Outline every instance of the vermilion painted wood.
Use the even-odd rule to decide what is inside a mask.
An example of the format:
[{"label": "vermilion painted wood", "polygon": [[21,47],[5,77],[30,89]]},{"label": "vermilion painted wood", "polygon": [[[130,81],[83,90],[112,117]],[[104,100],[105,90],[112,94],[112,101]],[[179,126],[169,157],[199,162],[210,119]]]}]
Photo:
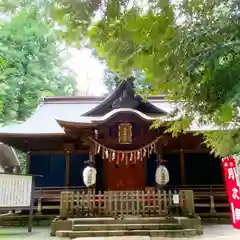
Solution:
[{"label": "vermilion painted wood", "polygon": [[106,176],[106,181],[107,189],[110,190],[143,190],[145,187],[145,172],[144,161],[143,161],[138,160],[135,164],[131,164],[128,156],[128,163],[126,166],[125,162],[120,159],[119,164],[115,164],[115,162],[106,160],[105,162]]}]

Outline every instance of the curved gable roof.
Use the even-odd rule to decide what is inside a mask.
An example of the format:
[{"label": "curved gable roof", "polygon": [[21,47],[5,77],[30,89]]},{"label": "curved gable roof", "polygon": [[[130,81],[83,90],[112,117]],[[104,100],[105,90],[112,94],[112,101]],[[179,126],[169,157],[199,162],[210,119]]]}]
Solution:
[{"label": "curved gable roof", "polygon": [[[114,92],[113,92],[106,98],[95,107],[84,114],[82,115],[85,116],[90,116],[103,115],[110,111],[114,109],[113,105],[116,100],[122,97],[124,90],[129,90],[130,87],[132,92],[134,92],[133,85],[134,84],[130,83],[134,80],[130,78],[130,79],[121,82],[115,90]],[[144,101],[142,97],[139,94],[131,99],[139,102],[138,108],[137,110],[141,111],[144,113],[150,113],[159,114],[164,115],[162,114],[167,114],[167,112],[148,101]],[[162,97],[158,97],[158,99],[160,98]],[[128,106],[125,108],[129,108]]]}]

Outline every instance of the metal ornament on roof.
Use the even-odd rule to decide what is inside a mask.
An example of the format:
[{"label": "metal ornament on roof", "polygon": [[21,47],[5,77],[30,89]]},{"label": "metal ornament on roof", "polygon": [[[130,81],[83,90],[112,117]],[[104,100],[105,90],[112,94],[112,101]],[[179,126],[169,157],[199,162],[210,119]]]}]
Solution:
[{"label": "metal ornament on roof", "polygon": [[96,182],[96,176],[97,172],[95,168],[93,167],[87,166],[83,171],[83,181],[86,186],[89,187],[95,184]]},{"label": "metal ornament on roof", "polygon": [[156,183],[159,185],[166,185],[169,181],[169,173],[167,168],[163,165],[159,165],[156,170],[155,177]]}]

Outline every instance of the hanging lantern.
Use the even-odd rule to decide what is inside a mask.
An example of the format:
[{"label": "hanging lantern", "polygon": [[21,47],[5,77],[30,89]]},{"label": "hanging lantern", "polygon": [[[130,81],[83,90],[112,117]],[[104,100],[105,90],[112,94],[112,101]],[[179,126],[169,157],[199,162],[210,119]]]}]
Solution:
[{"label": "hanging lantern", "polygon": [[88,187],[89,187],[95,184],[96,182],[96,176],[97,172],[95,168],[94,167],[90,167],[88,166],[84,169],[83,174],[83,178],[84,184]]},{"label": "hanging lantern", "polygon": [[166,185],[169,181],[169,173],[167,169],[164,165],[161,165],[157,167],[155,177],[156,183],[160,185]]}]

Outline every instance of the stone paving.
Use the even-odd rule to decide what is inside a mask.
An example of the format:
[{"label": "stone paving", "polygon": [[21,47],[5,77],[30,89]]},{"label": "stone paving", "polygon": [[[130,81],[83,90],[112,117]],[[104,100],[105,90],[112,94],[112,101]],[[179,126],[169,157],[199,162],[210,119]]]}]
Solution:
[{"label": "stone paving", "polygon": [[[33,233],[29,234],[27,232],[27,228],[10,228],[6,229],[0,228],[0,239],[13,240],[60,240],[60,238],[54,237],[49,237],[49,229],[45,228],[34,228]],[[233,229],[231,225],[208,225],[204,227],[204,235],[192,238],[186,238],[189,240],[209,240],[213,239],[218,240],[240,240],[240,230]],[[154,238],[146,237],[139,237],[136,236],[132,237],[110,237],[102,238],[104,237],[96,238],[79,238],[76,240],[159,240],[168,239],[170,238],[152,237]],[[182,240],[185,238],[174,238],[174,240]]]}]

